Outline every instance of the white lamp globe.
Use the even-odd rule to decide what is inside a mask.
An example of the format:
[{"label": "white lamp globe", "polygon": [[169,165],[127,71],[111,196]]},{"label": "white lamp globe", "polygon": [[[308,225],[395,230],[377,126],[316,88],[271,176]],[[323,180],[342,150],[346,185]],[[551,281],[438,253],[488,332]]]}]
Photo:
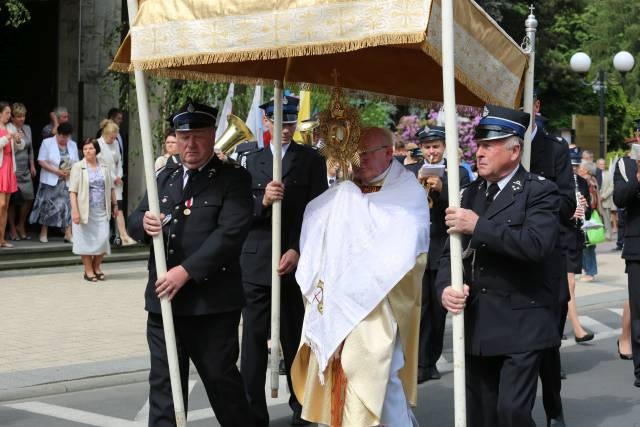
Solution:
[{"label": "white lamp globe", "polygon": [[573,71],[579,73],[587,73],[591,65],[591,59],[586,53],[582,52],[578,52],[571,56],[570,62],[570,66]]},{"label": "white lamp globe", "polygon": [[625,51],[620,51],[614,56],[613,60],[613,64],[616,70],[622,73],[628,72],[632,70],[634,66],[634,58],[629,52]]}]

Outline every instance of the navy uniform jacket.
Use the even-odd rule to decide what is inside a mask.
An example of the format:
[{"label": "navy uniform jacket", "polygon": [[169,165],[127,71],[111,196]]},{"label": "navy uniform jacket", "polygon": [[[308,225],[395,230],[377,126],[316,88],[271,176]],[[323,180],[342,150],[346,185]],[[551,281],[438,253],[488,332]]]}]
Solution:
[{"label": "navy uniform jacket", "polygon": [[[553,312],[557,303],[545,280],[545,269],[555,245],[558,234],[558,193],[556,185],[550,181],[529,173],[521,165],[513,178],[497,196],[485,213],[480,216],[472,236],[463,235],[463,248],[467,248],[463,256],[464,280],[470,287],[470,295],[467,301],[465,312],[466,351],[471,355],[492,356],[538,350],[560,345],[560,338]],[[478,178],[463,191],[461,207],[479,212],[484,203],[487,184],[484,179]],[[435,284],[440,300],[443,290],[451,284],[449,243],[446,244]]]},{"label": "navy uniform jacket", "polygon": [[567,231],[566,228],[572,225],[572,218],[576,209],[575,185],[573,177],[573,171],[570,160],[568,144],[561,138],[551,136],[539,128],[532,142],[530,172],[546,178],[552,181],[557,185],[559,193],[559,212],[561,224],[565,227],[561,230],[562,236]]},{"label": "navy uniform jacket", "polygon": [[[621,256],[626,260],[640,261],[640,183],[638,182],[637,175],[638,170],[636,161],[626,157],[619,160],[616,166],[614,176],[614,202],[618,208],[625,208],[626,216],[626,220],[623,251]],[[622,173],[620,161],[624,163],[624,174]]]},{"label": "navy uniform jacket", "polygon": [[[448,236],[445,221],[445,209],[449,206],[448,191],[448,176],[445,169],[442,179],[443,183],[442,192],[438,192],[431,190],[430,195],[434,205],[430,209],[430,236],[428,256],[427,269],[432,270],[437,270],[439,265],[439,260],[442,254]],[[471,182],[467,171],[463,166],[459,166],[459,183],[461,189]],[[404,166],[410,170],[417,176],[420,168],[424,164],[424,160],[417,163],[418,167],[412,169],[407,166]]]},{"label": "navy uniform jacket", "polygon": [[[560,233],[556,246],[556,250],[552,257],[557,258],[564,256],[569,243],[569,233],[573,231],[575,224],[571,219],[575,212],[576,204],[575,186],[568,145],[562,138],[553,137],[548,134],[539,126],[533,140],[532,140],[530,172],[544,177],[552,181],[557,185],[559,193],[559,209]],[[553,292],[557,295],[557,300],[564,303],[570,299],[565,264],[561,263],[551,263],[549,273],[549,283]]]},{"label": "navy uniform jacket", "polygon": [[[185,201],[183,195],[183,166],[172,162],[160,172],[157,179],[161,213],[171,217],[163,227],[167,270],[179,265],[184,267],[192,278],[178,292],[172,301],[173,315],[200,315],[224,312],[243,308],[244,301],[239,262],[241,248],[249,229],[252,216],[252,200],[250,190],[250,176],[245,170],[234,164],[221,162],[215,155],[198,174],[191,187],[193,199],[190,215],[184,215]],[[160,314],[160,302],[155,293],[156,269],[152,247],[149,259],[149,277],[145,293],[145,310]],[[130,216],[128,222],[128,232],[137,240],[150,240],[142,228],[143,215],[149,208],[146,194],[139,206]]]},{"label": "navy uniform jacket", "polygon": [[[312,148],[291,142],[282,161],[282,181],[285,187],[285,194],[282,203],[282,218],[281,249],[283,253],[290,249],[300,252],[299,242],[303,216],[307,203],[327,189],[326,161]],[[266,185],[272,181],[273,167],[272,151],[268,148],[249,153],[241,162],[245,165],[252,178],[253,216],[250,231],[242,249],[241,264],[243,281],[265,286],[271,286],[271,252],[272,242],[271,207],[263,207],[262,202]]]}]

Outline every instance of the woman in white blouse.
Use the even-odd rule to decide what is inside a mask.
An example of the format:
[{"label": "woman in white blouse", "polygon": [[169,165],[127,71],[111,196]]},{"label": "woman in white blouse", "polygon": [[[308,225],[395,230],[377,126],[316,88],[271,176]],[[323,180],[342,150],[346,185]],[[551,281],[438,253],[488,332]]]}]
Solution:
[{"label": "woman in white blouse", "polygon": [[119,127],[113,120],[105,119],[100,123],[101,131],[101,136],[98,140],[100,148],[99,160],[110,166],[111,175],[115,178],[113,182],[117,200],[118,210],[116,221],[119,235],[123,245],[129,245],[137,243],[128,234],[126,230],[125,220],[122,212],[123,184],[123,171],[122,158],[117,141],[117,137],[119,132]]},{"label": "woman in white blouse", "polygon": [[41,223],[40,238],[41,243],[48,243],[48,227],[58,227],[63,229],[65,233],[65,241],[71,243],[72,238],[71,223],[71,209],[68,191],[68,182],[72,165],[79,160],[77,145],[71,138],[73,128],[69,122],[59,124],[56,136],[44,139],[39,150],[37,161],[41,167],[40,184],[29,220],[30,223]]}]

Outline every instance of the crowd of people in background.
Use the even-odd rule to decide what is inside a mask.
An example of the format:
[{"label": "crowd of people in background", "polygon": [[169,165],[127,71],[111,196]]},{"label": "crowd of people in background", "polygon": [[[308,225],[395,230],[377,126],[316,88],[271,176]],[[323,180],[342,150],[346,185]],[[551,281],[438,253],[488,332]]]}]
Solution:
[{"label": "crowd of people in background", "polygon": [[31,240],[29,225],[39,226],[38,241],[44,244],[49,242],[50,229],[61,230],[65,243],[73,243],[72,252],[82,256],[84,267],[84,278],[89,281],[105,280],[101,267],[102,258],[110,252],[110,244],[129,245],[137,243],[127,234],[123,207],[124,157],[124,141],[119,129],[123,119],[123,112],[116,108],[110,109],[106,119],[102,121],[96,138],[85,138],[79,146],[73,138],[74,131],[67,108],[58,105],[50,114],[50,122],[42,128],[40,141],[34,140],[34,133],[26,122],[27,108],[21,103],[0,102],[0,248],[14,249],[12,241]]}]

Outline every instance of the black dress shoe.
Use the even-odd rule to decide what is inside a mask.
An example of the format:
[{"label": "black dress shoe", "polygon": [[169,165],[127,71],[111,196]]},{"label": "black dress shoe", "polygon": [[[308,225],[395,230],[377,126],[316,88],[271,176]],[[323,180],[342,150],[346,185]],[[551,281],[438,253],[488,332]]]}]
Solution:
[{"label": "black dress shoe", "polygon": [[588,332],[588,333],[581,337],[579,337],[575,336],[574,338],[576,343],[580,343],[587,342],[593,340],[594,336],[594,333],[590,332]]},{"label": "black dress shoe", "polygon": [[560,417],[548,419],[547,423],[547,427],[566,427],[566,425],[562,415],[558,416]]},{"label": "black dress shoe", "polygon": [[302,419],[301,414],[301,409],[296,409],[298,410],[294,410],[294,412],[292,416],[290,425],[295,426],[302,426],[312,424],[309,421]]},{"label": "black dress shoe", "polygon": [[625,360],[632,360],[633,358],[631,354],[624,354],[620,352],[619,340],[617,340],[616,345],[617,352],[619,356],[620,359]]},{"label": "black dress shoe", "polygon": [[433,366],[429,367],[428,375],[428,379],[432,379],[437,380],[441,379],[441,374],[437,368],[436,366]]},{"label": "black dress shoe", "polygon": [[427,369],[419,368],[418,371],[418,376],[417,380],[418,384],[421,384],[429,380]]},{"label": "black dress shoe", "polygon": [[635,386],[640,388],[640,378],[636,378],[634,383],[634,387]]}]

